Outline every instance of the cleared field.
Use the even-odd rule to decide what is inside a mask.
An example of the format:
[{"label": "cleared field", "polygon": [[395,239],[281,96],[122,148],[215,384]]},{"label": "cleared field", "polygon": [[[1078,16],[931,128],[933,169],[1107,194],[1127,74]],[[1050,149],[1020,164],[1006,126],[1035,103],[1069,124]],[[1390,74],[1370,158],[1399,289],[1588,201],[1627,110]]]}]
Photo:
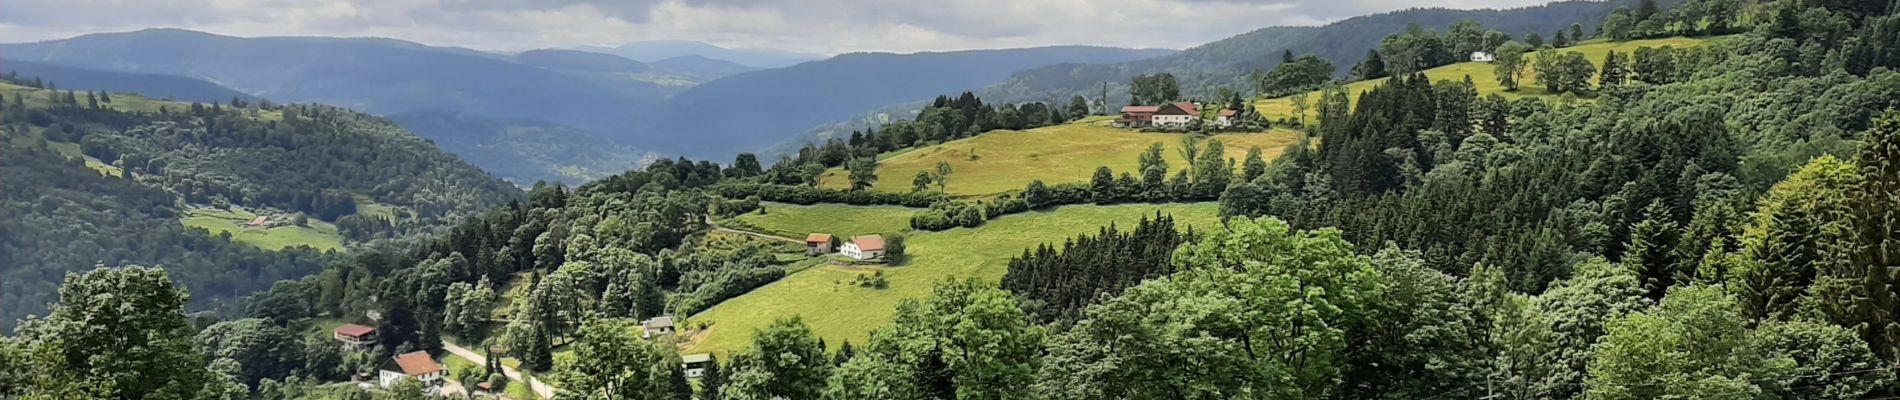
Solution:
[{"label": "cleared field", "polygon": [[342,240],[334,225],[313,218],[308,221],[308,228],[288,225],[261,229],[244,228],[243,226],[257,216],[242,209],[225,210],[206,208],[187,209],[181,221],[187,228],[204,228],[214,236],[228,231],[235,242],[247,244],[268,250],[277,250],[300,245],[307,245],[320,251],[331,250],[343,251]]},{"label": "cleared field", "polygon": [[[878,191],[899,192],[912,190],[912,179],[918,171],[934,171],[937,162],[947,162],[953,167],[946,190],[953,195],[964,196],[990,195],[1020,189],[1037,178],[1049,184],[1087,182],[1097,167],[1108,166],[1118,172],[1135,172],[1139,155],[1151,143],[1165,144],[1171,172],[1187,165],[1177,150],[1184,133],[1145,133],[1109,126],[1105,120],[1098,119],[1022,131],[999,130],[973,137],[894,154],[882,159],[876,172],[880,179],[872,189]],[[1243,159],[1249,147],[1258,146],[1269,159],[1300,138],[1301,132],[1277,129],[1263,133],[1220,134],[1211,137],[1222,141],[1228,158]],[[849,188],[846,171],[833,168],[822,177],[822,186],[833,188]]]},{"label": "cleared field", "polygon": [[858,206],[827,204],[809,206],[769,202],[761,205],[767,213],[762,215],[755,212],[735,217],[733,221],[765,233],[794,238],[802,238],[810,233],[828,233],[844,238],[867,234],[890,234],[908,231],[910,218],[918,209],[895,206]]},{"label": "cleared field", "polygon": [[[934,283],[945,279],[973,277],[992,282],[1002,279],[1008,259],[1042,243],[1058,243],[1075,235],[1092,232],[1111,223],[1127,228],[1158,212],[1174,216],[1181,223],[1205,229],[1218,223],[1217,206],[1211,203],[1153,205],[1145,204],[1106,206],[1080,205],[1002,217],[979,227],[913,234],[907,243],[911,261],[898,267],[847,267],[826,265],[804,270],[691,317],[687,325],[710,324],[706,330],[687,340],[684,353],[727,353],[748,347],[753,332],[778,318],[800,315],[820,337],[836,346],[845,340],[863,344],[870,330],[889,323],[900,300],[927,296]],[[891,286],[882,290],[852,285],[853,277],[883,270]]]},{"label": "cleared field", "polygon": [[[1511,99],[1529,96],[1552,96],[1549,92],[1535,82],[1536,70],[1530,66],[1536,61],[1535,53],[1526,54],[1526,71],[1517,91],[1506,91],[1498,81],[1493,64],[1482,62],[1464,62],[1426,70],[1425,74],[1434,82],[1442,80],[1463,80],[1465,76],[1470,75],[1481,97],[1495,93]],[[1557,49],[1560,53],[1573,51],[1582,53],[1599,68],[1610,50],[1628,54],[1641,47],[1687,47],[1699,45],[1706,39],[1682,37],[1625,41],[1624,42],[1590,41],[1580,45]],[[1272,120],[1294,116],[1293,103],[1289,96],[1258,101],[1255,108]],[[1385,82],[1386,78],[1349,83],[1344,87],[1355,102],[1359,94]],[[1318,102],[1320,92],[1309,93],[1309,105]],[[1308,117],[1316,116],[1317,112],[1308,109]]]}]

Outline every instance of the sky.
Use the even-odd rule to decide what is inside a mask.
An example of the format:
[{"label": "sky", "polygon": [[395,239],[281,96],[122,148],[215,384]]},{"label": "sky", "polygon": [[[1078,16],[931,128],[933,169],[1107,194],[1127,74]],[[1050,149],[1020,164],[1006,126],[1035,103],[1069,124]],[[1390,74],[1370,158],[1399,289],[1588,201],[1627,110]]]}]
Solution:
[{"label": "sky", "polygon": [[436,45],[502,51],[618,44],[649,40],[696,40],[734,48],[762,48],[828,55],[859,51],[910,52],[1077,44],[1146,48],[1186,48],[1264,27],[1280,25],[1318,25],[1353,16],[1417,7],[1506,8],[1543,4],[1546,0],[780,0],[37,0],[6,0],[0,7],[0,42],[24,42],[64,38],[87,33],[128,31],[149,28],[182,28],[236,36],[290,36],[387,37]]}]

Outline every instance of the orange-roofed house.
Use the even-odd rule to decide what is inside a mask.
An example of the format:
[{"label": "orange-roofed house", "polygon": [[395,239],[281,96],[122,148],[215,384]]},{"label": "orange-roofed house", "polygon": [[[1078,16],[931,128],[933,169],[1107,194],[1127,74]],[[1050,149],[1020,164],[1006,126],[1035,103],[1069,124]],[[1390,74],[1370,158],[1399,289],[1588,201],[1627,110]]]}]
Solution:
[{"label": "orange-roofed house", "polygon": [[813,256],[831,253],[837,244],[837,240],[833,235],[820,233],[810,233],[805,240],[807,248],[807,256]]},{"label": "orange-roofed house", "polygon": [[856,260],[869,260],[879,258],[884,254],[885,248],[885,241],[880,235],[866,235],[855,237],[841,246],[841,253]]},{"label": "orange-roofed house", "polygon": [[379,384],[386,389],[392,387],[403,378],[415,379],[431,386],[439,384],[446,374],[444,368],[434,360],[427,352],[417,351],[396,356],[384,363],[380,369]]},{"label": "orange-roofed house", "polygon": [[374,344],[376,340],[376,329],[371,327],[354,324],[345,324],[333,330],[333,337],[337,340],[345,344],[345,347],[351,350],[358,351],[366,350]]},{"label": "orange-roofed house", "polygon": [[1238,110],[1227,109],[1218,111],[1217,119],[1214,122],[1215,125],[1221,127],[1233,127],[1238,121]]}]

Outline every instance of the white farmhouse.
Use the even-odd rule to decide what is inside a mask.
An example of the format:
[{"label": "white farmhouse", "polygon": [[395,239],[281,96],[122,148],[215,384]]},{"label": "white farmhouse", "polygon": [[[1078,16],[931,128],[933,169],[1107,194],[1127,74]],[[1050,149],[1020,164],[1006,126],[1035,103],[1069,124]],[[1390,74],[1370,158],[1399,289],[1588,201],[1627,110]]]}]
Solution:
[{"label": "white farmhouse", "polygon": [[1162,127],[1186,127],[1194,120],[1200,118],[1198,107],[1190,102],[1178,102],[1163,105],[1153,114],[1152,125]]},{"label": "white farmhouse", "polygon": [[1495,56],[1490,53],[1481,51],[1477,51],[1470,54],[1470,62],[1491,62],[1495,61]]},{"label": "white farmhouse", "polygon": [[884,253],[885,249],[885,241],[880,235],[867,235],[863,236],[858,236],[847,242],[840,247],[840,253],[857,260],[869,260],[881,257]]},{"label": "white farmhouse", "polygon": [[417,351],[396,356],[382,365],[379,372],[379,385],[384,388],[391,388],[399,381],[404,378],[416,379],[431,387],[438,385],[445,375],[445,370],[440,364],[436,363],[427,352]]}]

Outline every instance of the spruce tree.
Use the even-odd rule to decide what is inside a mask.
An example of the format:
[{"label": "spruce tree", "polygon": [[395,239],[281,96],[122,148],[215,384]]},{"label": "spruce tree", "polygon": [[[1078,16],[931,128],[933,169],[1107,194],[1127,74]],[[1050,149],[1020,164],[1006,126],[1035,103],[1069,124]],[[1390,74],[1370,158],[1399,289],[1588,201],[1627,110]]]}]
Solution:
[{"label": "spruce tree", "polygon": [[1674,285],[1677,274],[1674,253],[1679,230],[1669,217],[1666,208],[1659,199],[1644,209],[1644,219],[1631,229],[1630,238],[1623,260],[1623,265],[1637,275],[1648,299],[1659,300],[1666,294],[1669,287]]}]

